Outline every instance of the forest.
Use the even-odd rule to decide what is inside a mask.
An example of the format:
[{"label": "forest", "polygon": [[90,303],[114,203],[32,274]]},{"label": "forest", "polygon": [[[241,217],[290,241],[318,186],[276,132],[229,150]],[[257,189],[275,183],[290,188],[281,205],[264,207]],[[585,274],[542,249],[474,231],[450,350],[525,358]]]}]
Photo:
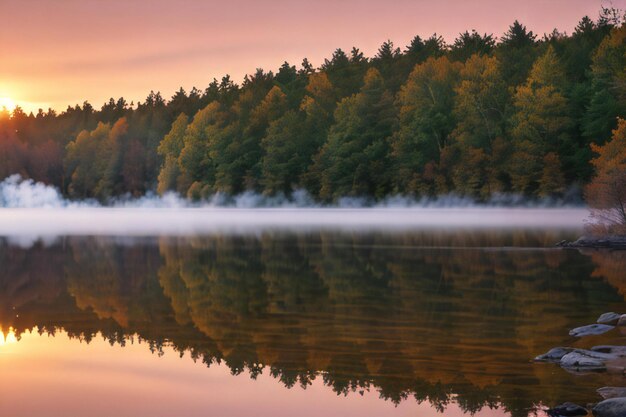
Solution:
[{"label": "forest", "polygon": [[98,110],[87,102],[56,113],[54,109],[27,114],[20,108],[0,111],[0,180],[14,174],[58,187],[70,199],[96,199],[104,203],[116,197],[172,192],[193,200],[207,199],[216,194],[235,195],[250,191],[268,196],[291,196],[295,190],[304,190],[316,201],[330,204],[345,196],[362,197],[375,201],[395,194],[418,198],[452,193],[485,202],[495,195],[512,194],[533,198],[561,198],[571,193],[580,194],[597,172],[617,158],[626,166],[626,150],[617,144],[626,141],[626,91],[626,24],[622,10],[602,9],[597,19],[583,17],[570,35],[555,30],[540,37],[516,20],[502,36],[465,30],[449,45],[437,34],[424,39],[417,36],[403,49],[386,40],[373,58],[367,57],[356,47],[349,51],[338,49],[316,69],[305,57],[299,67],[286,62],[275,72],[258,69],[238,84],[228,75],[214,80],[204,89],[179,90],[168,100],[156,91],[137,103],[112,98]]}]

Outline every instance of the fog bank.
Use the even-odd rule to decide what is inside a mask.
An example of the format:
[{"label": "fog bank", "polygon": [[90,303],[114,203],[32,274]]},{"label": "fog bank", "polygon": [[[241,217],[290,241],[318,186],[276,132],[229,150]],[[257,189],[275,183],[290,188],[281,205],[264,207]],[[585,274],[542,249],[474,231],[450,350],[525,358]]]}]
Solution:
[{"label": "fog bank", "polygon": [[400,231],[430,229],[473,228],[531,228],[582,229],[584,219],[589,215],[585,209],[525,209],[493,208],[422,208],[300,209],[175,208],[98,208],[85,207],[69,209],[64,208],[44,209],[0,209],[0,236],[115,235],[140,236],[185,235],[220,233],[254,233],[269,229],[300,230],[325,229],[379,231]]},{"label": "fog bank", "polygon": [[171,193],[162,197],[148,196],[137,199],[119,199],[104,207],[93,201],[76,202],[65,200],[55,188],[13,176],[0,183],[0,235],[28,245],[37,240],[52,241],[59,236],[182,236],[212,234],[241,234],[260,233],[267,230],[306,231],[321,229],[363,232],[401,232],[414,230],[453,229],[518,229],[522,228],[567,229],[582,233],[582,228],[589,211],[583,208],[562,208],[479,206],[467,199],[451,198],[420,202],[402,197],[391,198],[367,208],[368,201],[360,199],[345,199],[334,207],[317,207],[304,192],[295,193],[291,199],[270,198],[248,193],[235,197],[218,195],[200,204],[192,204]]},{"label": "fog bank", "polygon": [[54,187],[22,178],[17,173],[0,182],[0,208],[83,208],[87,207],[134,208],[213,208],[218,207],[243,208],[411,208],[509,207],[555,208],[570,207],[583,207],[579,190],[573,189],[562,198],[555,199],[531,200],[517,194],[494,194],[488,201],[478,202],[472,198],[453,194],[417,199],[400,195],[390,196],[378,201],[363,197],[345,197],[338,199],[335,203],[323,205],[317,202],[304,190],[298,190],[289,196],[280,195],[268,196],[247,192],[234,196],[218,193],[203,201],[195,202],[182,198],[177,193],[167,193],[161,197],[150,193],[139,198],[132,198],[128,196],[112,199],[105,204],[92,200],[77,201],[65,199],[59,190]]}]

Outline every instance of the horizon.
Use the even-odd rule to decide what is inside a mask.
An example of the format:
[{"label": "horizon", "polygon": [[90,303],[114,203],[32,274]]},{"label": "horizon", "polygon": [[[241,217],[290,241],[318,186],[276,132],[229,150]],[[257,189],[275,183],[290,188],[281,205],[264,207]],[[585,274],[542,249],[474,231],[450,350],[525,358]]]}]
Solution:
[{"label": "horizon", "polygon": [[[163,1],[149,3],[154,7],[146,10],[144,0],[124,4],[117,0],[109,3],[65,1],[55,8],[35,0],[7,4],[9,14],[19,17],[0,29],[0,35],[8,41],[0,52],[0,59],[6,63],[0,71],[0,107],[11,109],[18,105],[27,113],[50,109],[60,112],[87,101],[97,109],[111,98],[124,97],[129,103],[143,101],[151,90],[161,92],[166,101],[181,87],[188,92],[195,86],[202,91],[212,80],[228,74],[238,84],[257,68],[275,72],[284,61],[298,67],[306,56],[316,69],[338,48],[348,51],[354,46],[371,58],[383,42],[390,40],[403,51],[415,35],[426,38],[437,32],[449,45],[462,32],[474,30],[499,38],[516,19],[540,37],[554,29],[570,34],[583,16],[597,18],[601,7],[624,8],[626,0],[613,1],[557,0],[549,4],[536,0],[521,5],[511,0],[504,3],[491,0],[469,5],[457,0],[450,0],[434,6],[423,2],[402,1],[382,10],[371,1],[349,0],[342,2],[331,16],[321,14],[328,4],[309,9],[303,4],[290,5],[282,0],[277,0],[265,8],[243,0],[224,6],[226,14],[234,12],[236,21],[231,26],[231,15],[222,18],[203,14],[216,4],[187,0],[176,9]],[[363,24],[368,18],[380,21],[372,25]],[[88,30],[76,37],[76,29]],[[174,21],[169,27],[158,24]],[[275,31],[266,30],[273,22]],[[125,13],[119,13],[119,7],[126,7]],[[90,26],[89,16],[96,18]],[[39,42],[45,36],[49,41]]]}]

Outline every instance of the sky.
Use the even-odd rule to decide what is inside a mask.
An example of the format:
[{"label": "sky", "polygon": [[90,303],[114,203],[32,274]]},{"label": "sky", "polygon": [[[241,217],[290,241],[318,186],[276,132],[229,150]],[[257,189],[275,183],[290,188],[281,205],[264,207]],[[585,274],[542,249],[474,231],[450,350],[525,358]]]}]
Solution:
[{"label": "sky", "polygon": [[18,104],[28,111],[51,107],[59,111],[88,99],[97,109],[110,97],[123,97],[128,101],[142,101],[151,90],[160,91],[167,99],[181,86],[188,91],[194,86],[202,90],[214,79],[228,73],[238,82],[257,68],[275,71],[285,60],[298,66],[305,56],[317,67],[339,47],[349,51],[355,45],[368,56],[374,56],[380,44],[389,39],[404,49],[414,36],[428,37],[435,32],[450,42],[462,31],[474,29],[500,36],[516,18],[540,36],[555,28],[570,33],[584,14],[596,19],[601,5],[626,8],[626,0],[312,0],[228,0],[0,0],[0,106]]}]

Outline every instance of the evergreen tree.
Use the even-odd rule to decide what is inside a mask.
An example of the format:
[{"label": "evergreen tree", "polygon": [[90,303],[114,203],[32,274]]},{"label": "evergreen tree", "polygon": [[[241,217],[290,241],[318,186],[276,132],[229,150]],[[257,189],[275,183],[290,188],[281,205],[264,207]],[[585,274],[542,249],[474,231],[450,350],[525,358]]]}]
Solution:
[{"label": "evergreen tree", "polygon": [[278,86],[274,86],[256,106],[254,94],[250,91],[242,95],[235,105],[234,113],[238,116],[227,128],[220,132],[216,132],[216,136],[211,145],[211,153],[216,163],[216,186],[219,191],[236,194],[248,190],[259,190],[259,181],[261,177],[262,148],[261,142],[270,123],[280,117],[287,110],[287,103],[286,96]]},{"label": "evergreen tree", "polygon": [[389,191],[388,140],[392,133],[395,120],[392,95],[385,88],[383,79],[379,71],[371,68],[364,77],[364,84],[359,93],[341,101],[335,113],[335,123],[330,130],[327,143],[322,149],[317,162],[323,166],[320,195],[324,200],[330,200],[345,196],[372,196],[379,199]]},{"label": "evergreen tree", "polygon": [[528,31],[526,27],[516,20],[502,37],[496,49],[496,55],[502,64],[503,76],[508,85],[515,87],[523,83],[537,55],[536,50],[536,36],[532,31]]},{"label": "evergreen tree", "polygon": [[290,110],[278,119],[270,123],[267,133],[262,142],[264,157],[263,156],[261,183],[264,193],[274,195],[280,193],[288,195],[297,187],[299,178],[311,159],[311,152],[306,149],[311,143],[302,128],[305,122],[303,114],[294,110]]},{"label": "evergreen tree", "polygon": [[495,46],[496,42],[493,35],[486,35],[488,34],[481,35],[474,30],[471,33],[467,31],[460,34],[451,47],[450,54],[452,59],[458,60],[464,62],[472,56],[476,54],[483,55],[487,55],[491,53]]},{"label": "evergreen tree", "polygon": [[379,70],[386,84],[387,89],[394,93],[398,91],[401,85],[405,80],[405,75],[402,66],[398,65],[402,55],[400,48],[396,48],[393,43],[389,40],[382,44],[372,62],[373,66]]},{"label": "evergreen tree", "polygon": [[587,138],[598,141],[610,137],[611,131],[615,128],[617,117],[626,117],[626,23],[619,28],[615,28],[606,36],[593,55],[591,68],[592,78],[591,88],[592,96],[587,112],[583,119],[583,135]]}]

